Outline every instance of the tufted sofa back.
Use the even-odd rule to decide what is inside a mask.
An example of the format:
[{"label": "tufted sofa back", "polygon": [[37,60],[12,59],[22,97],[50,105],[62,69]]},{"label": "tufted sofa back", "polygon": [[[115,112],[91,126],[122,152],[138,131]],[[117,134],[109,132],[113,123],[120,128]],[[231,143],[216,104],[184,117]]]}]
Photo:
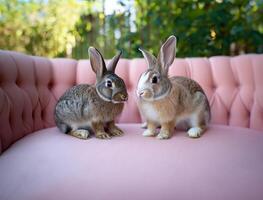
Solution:
[{"label": "tufted sofa back", "polygon": [[[91,69],[90,64],[88,60],[77,60],[63,58],[57,59],[49,59],[41,57],[29,56],[20,53],[8,51],[0,51],[0,152],[7,148],[12,143],[25,135],[37,130],[54,126],[53,113],[54,107],[59,97],[63,94],[65,90],[76,84],[84,83],[93,84],[95,81],[95,75]],[[189,77],[199,82],[205,91],[209,99],[212,112],[212,123],[245,127],[254,129],[263,130],[263,54],[259,55],[251,54],[234,57],[219,56],[208,58],[196,58],[176,59],[169,71],[170,75],[177,75]],[[116,73],[123,78],[127,86],[129,94],[129,99],[122,114],[118,121],[122,123],[137,123],[142,121],[136,105],[135,89],[140,75],[146,68],[146,62],[142,59],[121,59],[117,65]]]}]

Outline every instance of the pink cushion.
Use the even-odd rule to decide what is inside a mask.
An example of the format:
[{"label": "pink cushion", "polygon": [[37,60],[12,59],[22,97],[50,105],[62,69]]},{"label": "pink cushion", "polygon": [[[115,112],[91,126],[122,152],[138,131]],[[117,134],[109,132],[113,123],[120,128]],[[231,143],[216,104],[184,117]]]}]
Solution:
[{"label": "pink cushion", "polygon": [[[39,57],[29,56],[15,52],[5,51],[0,51],[0,119],[1,123],[0,132],[0,153],[18,139],[32,132],[40,129],[54,126],[53,113],[54,107],[57,100],[64,92],[68,88],[76,84],[83,83],[94,83],[95,79],[95,75],[92,71],[88,60],[82,60],[78,61],[71,59],[50,59]],[[208,58],[177,58],[170,69],[170,75],[178,75],[190,77],[199,82],[204,89],[210,101],[212,113],[212,123],[234,126],[246,127],[258,130],[263,130],[263,82],[262,78],[263,72],[263,54],[251,54],[242,56],[230,57],[220,56]],[[136,123],[142,121],[136,103],[135,89],[140,75],[146,68],[146,63],[144,59],[121,59],[117,67],[116,73],[124,79],[127,86],[129,94],[129,100],[126,104],[123,112],[119,119],[120,123]]]},{"label": "pink cushion", "polygon": [[127,133],[122,137],[116,137],[110,140],[101,140],[94,138],[87,140],[82,140],[60,133],[57,128],[48,128],[27,136],[17,142],[0,156],[0,200],[42,200],[72,199],[81,200],[112,199],[116,200],[131,199],[141,200],[146,199],[162,199],[171,200],[175,199],[186,200],[198,199],[207,200],[215,199],[222,200],[246,200],[250,199],[257,200],[263,200],[263,170],[263,134],[259,131],[248,129],[214,125],[210,126],[206,134],[199,139],[192,139],[186,136],[186,132],[176,132],[175,136],[169,140],[161,141],[154,138],[146,138],[141,135],[142,131],[137,124],[121,124],[120,127]]}]

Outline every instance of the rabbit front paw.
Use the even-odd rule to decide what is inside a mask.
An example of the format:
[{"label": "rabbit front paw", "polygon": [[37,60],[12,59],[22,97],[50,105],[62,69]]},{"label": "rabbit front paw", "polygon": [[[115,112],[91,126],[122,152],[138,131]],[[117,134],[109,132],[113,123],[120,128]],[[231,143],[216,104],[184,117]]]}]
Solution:
[{"label": "rabbit front paw", "polygon": [[200,137],[203,131],[203,129],[199,127],[192,127],[194,128],[190,128],[188,131],[188,136],[192,138],[196,138]]},{"label": "rabbit front paw", "polygon": [[115,136],[122,136],[124,134],[123,131],[116,126],[115,126],[109,129],[109,131],[110,135]]},{"label": "rabbit front paw", "polygon": [[80,129],[73,131],[69,134],[80,139],[87,139],[89,135],[89,131],[84,129]]},{"label": "rabbit front paw", "polygon": [[111,137],[108,133],[104,132],[100,132],[96,133],[96,138],[103,139],[111,139]]},{"label": "rabbit front paw", "polygon": [[169,132],[170,131],[163,130],[162,129],[158,135],[157,134],[157,139],[169,139],[171,135]]},{"label": "rabbit front paw", "polygon": [[144,131],[142,135],[145,137],[149,137],[156,136],[156,132],[148,129]]}]

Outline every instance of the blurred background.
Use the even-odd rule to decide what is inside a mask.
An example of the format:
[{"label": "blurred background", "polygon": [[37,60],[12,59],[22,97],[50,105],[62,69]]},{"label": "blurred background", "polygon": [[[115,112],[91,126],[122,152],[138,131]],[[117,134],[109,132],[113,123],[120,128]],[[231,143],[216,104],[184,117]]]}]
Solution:
[{"label": "blurred background", "polygon": [[123,57],[129,58],[142,57],[137,48],[141,47],[157,54],[161,44],[171,33],[178,37],[177,57],[189,57],[223,55],[236,55],[246,53],[263,53],[263,0],[157,0],[43,0],[0,0],[0,49],[13,50],[30,54],[51,57],[67,57],[79,59],[88,58],[88,46],[94,46],[99,49],[106,58],[111,58],[119,49],[123,50]]}]

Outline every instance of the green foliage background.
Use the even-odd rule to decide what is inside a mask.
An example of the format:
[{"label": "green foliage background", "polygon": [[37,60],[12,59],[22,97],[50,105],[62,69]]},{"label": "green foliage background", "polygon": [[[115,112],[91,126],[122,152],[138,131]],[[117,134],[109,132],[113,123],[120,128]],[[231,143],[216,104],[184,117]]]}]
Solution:
[{"label": "green foliage background", "polygon": [[243,53],[263,53],[263,0],[191,0],[118,0],[121,11],[115,11],[111,14],[105,14],[105,0],[89,0],[85,1],[75,0],[0,0],[0,49],[14,50],[35,55],[54,57],[71,57],[79,59],[88,57],[87,50],[89,46],[94,46],[100,50],[107,59],[115,54],[117,49],[123,49],[123,57],[129,58],[142,57],[137,48],[141,47],[157,54],[161,44],[169,35],[174,34],[178,37],[177,55],[178,57],[225,55],[237,55]]}]

